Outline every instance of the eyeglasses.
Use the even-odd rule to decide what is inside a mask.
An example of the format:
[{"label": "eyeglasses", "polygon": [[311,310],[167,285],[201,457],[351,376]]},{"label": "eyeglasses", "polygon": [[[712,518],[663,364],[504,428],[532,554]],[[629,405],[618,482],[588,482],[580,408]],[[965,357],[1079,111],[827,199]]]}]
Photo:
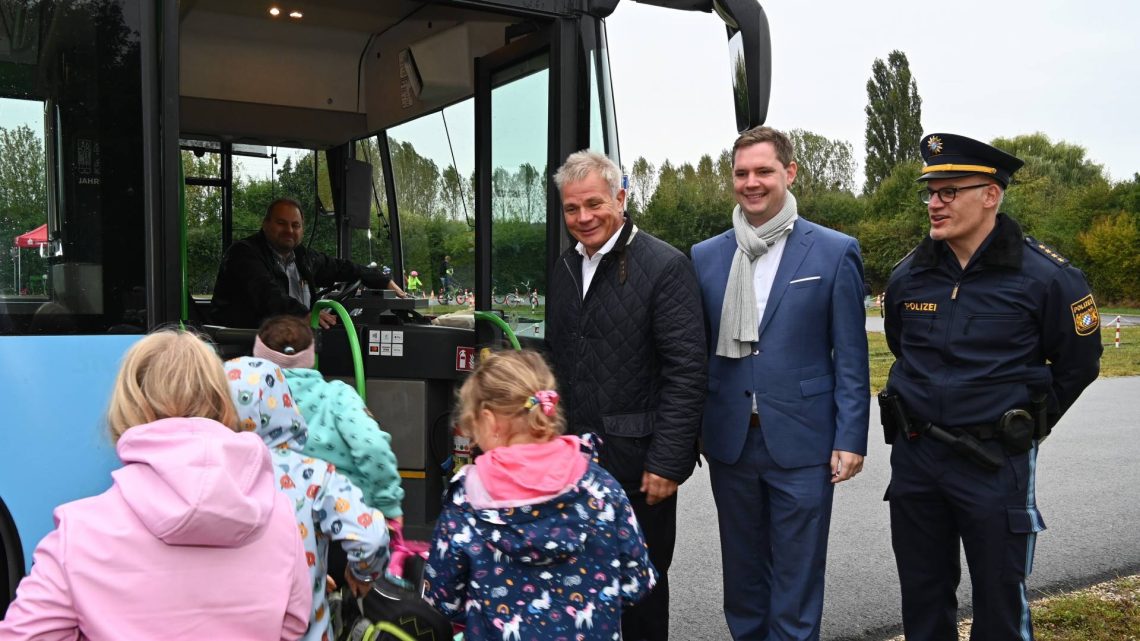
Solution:
[{"label": "eyeglasses", "polygon": [[936,193],[943,204],[948,204],[954,201],[958,192],[964,190],[988,187],[993,183],[986,183],[960,187],[944,187],[936,190],[926,189],[919,191],[919,198],[923,204],[929,204],[933,198]]}]

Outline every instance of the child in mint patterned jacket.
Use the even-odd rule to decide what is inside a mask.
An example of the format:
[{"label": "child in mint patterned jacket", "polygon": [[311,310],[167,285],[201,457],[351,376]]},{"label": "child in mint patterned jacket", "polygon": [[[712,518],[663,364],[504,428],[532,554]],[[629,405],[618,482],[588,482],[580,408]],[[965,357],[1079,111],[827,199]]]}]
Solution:
[{"label": "child in mint patterned jacket", "polygon": [[315,357],[313,332],[302,317],[278,316],[266,320],[259,330],[253,351],[254,356],[269,360],[281,367],[309,428],[308,439],[301,453],[326,459],[361,489],[366,503],[384,514],[387,520],[400,520],[403,514],[401,505],[404,495],[397,467],[397,461],[390,444],[391,436],[382,430],[367,409],[363,400],[353,388],[341,381],[326,381],[321,373],[313,368]]},{"label": "child in mint patterned jacket", "polygon": [[461,388],[458,412],[460,429],[472,437],[484,453],[457,473],[451,483],[437,524],[425,574],[425,599],[456,622],[465,623],[465,641],[615,640],[620,638],[621,611],[642,599],[654,586],[656,578],[639,525],[619,483],[593,460],[593,442],[573,436],[559,436],[565,423],[557,405],[553,376],[541,357],[532,352],[506,352],[486,357]]},{"label": "child in mint patterned jacket", "polygon": [[280,368],[265,359],[243,357],[226,362],[225,367],[233,400],[238,413],[240,427],[257,432],[269,448],[279,487],[291,500],[302,538],[313,591],[312,613],[304,641],[326,641],[329,637],[329,616],[326,592],[326,562],[329,540],[339,541],[348,556],[350,576],[346,577],[356,593],[363,593],[376,578],[383,575],[388,555],[388,536],[383,516],[363,502],[360,490],[335,470],[335,466],[321,459],[308,457],[298,453],[307,438],[306,423],[293,401],[289,387]]}]

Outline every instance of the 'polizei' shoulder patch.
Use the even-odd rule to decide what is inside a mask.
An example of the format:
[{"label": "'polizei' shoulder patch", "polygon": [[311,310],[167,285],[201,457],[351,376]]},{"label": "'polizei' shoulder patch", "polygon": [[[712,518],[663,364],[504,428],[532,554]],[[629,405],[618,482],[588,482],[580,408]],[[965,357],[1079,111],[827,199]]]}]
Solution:
[{"label": "'polizei' shoulder patch", "polygon": [[1093,298],[1090,294],[1071,304],[1071,310],[1073,314],[1076,333],[1081,336],[1085,336],[1094,332],[1099,326],[1099,314]]},{"label": "'polizei' shoulder patch", "polygon": [[1025,239],[1026,244],[1031,248],[1054,261],[1057,265],[1067,265],[1069,260],[1058,253],[1051,247],[1027,235]]}]

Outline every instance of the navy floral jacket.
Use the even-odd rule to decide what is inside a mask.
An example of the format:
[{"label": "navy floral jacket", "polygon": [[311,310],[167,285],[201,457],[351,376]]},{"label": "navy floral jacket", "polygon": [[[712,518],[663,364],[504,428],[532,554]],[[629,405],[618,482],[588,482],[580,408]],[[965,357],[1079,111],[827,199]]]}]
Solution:
[{"label": "navy floral jacket", "polygon": [[475,510],[469,503],[465,489],[466,467],[453,477],[435,530],[430,556],[425,569],[425,599],[452,620],[466,625],[465,640],[493,639],[497,641],[619,640],[621,611],[642,599],[653,587],[658,576],[649,559],[643,535],[621,485],[593,460],[593,445],[583,441],[583,455],[591,459],[584,475],[571,490],[540,504],[508,508]]}]

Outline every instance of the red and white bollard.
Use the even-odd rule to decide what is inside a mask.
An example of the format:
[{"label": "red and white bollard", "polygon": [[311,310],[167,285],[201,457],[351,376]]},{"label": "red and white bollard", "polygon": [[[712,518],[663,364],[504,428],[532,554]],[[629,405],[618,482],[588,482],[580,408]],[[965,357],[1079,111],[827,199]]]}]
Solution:
[{"label": "red and white bollard", "polygon": [[1115,335],[1114,348],[1120,348],[1120,317],[1119,315],[1114,319],[1115,327]]}]

